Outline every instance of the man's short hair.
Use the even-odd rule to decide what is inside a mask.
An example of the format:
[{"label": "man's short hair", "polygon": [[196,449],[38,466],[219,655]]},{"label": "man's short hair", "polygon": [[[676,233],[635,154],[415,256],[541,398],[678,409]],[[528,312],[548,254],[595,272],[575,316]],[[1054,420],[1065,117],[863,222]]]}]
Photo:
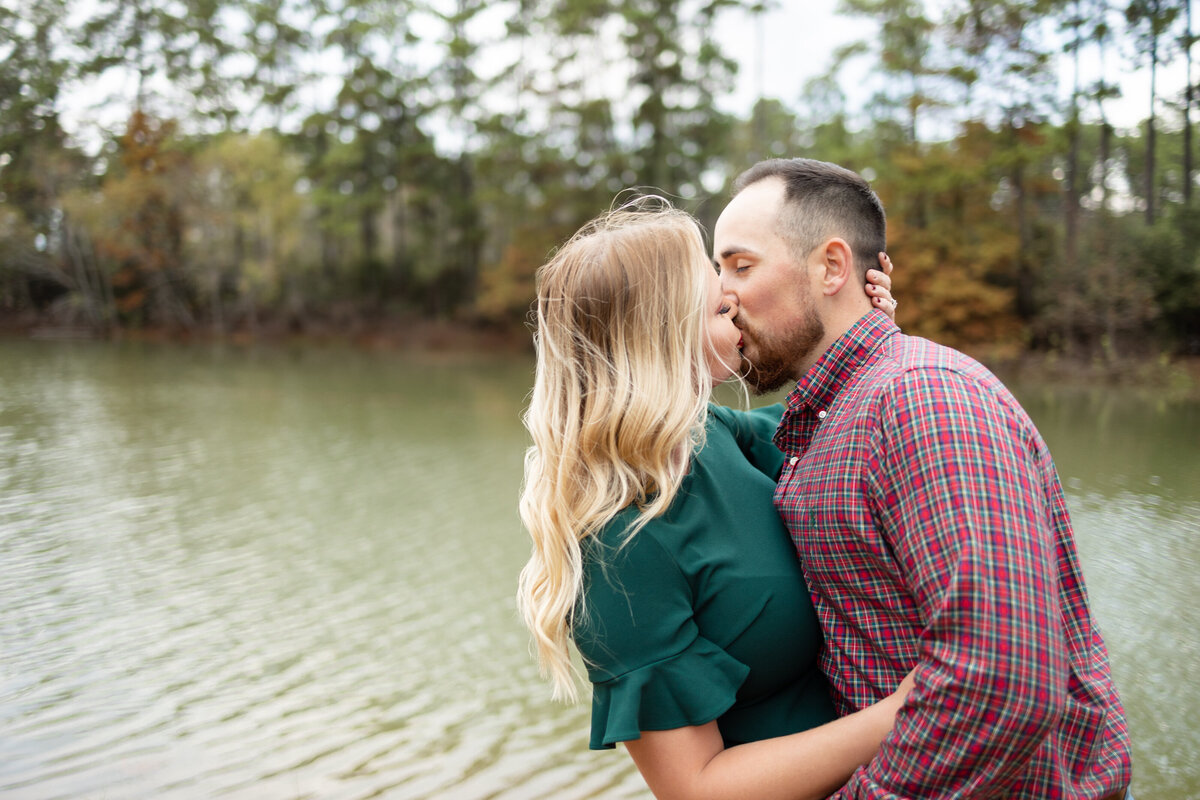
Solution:
[{"label": "man's short hair", "polygon": [[886,250],[886,218],[882,204],[865,179],[853,171],[831,163],[806,158],[780,159],[762,160],[738,176],[733,187],[734,196],[750,185],[769,178],[781,178],[785,187],[785,200],[777,222],[779,235],[787,241],[794,255],[803,259],[815,246],[832,237],[842,237],[850,245],[860,274],[878,265],[877,254]]}]

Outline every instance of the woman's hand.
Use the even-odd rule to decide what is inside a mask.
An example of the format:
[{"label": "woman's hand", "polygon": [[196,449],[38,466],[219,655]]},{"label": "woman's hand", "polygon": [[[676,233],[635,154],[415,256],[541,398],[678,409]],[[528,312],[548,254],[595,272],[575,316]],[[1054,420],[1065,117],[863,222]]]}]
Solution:
[{"label": "woman's hand", "polygon": [[894,268],[886,253],[880,251],[878,255],[880,269],[869,269],[866,273],[867,282],[866,291],[874,306],[883,310],[894,320],[896,307],[899,303],[892,297],[891,290],[892,283],[890,275]]}]

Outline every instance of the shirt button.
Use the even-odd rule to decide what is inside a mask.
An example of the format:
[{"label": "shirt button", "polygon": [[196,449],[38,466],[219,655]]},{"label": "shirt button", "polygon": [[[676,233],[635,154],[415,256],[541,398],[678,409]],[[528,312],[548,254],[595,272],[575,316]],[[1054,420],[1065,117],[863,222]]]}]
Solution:
[{"label": "shirt button", "polygon": [[826,418],[827,414],[826,410],[822,410],[817,413],[817,417],[819,420],[823,420]]},{"label": "shirt button", "polygon": [[795,466],[798,462],[798,457],[791,457],[789,461],[789,465],[791,466]]}]

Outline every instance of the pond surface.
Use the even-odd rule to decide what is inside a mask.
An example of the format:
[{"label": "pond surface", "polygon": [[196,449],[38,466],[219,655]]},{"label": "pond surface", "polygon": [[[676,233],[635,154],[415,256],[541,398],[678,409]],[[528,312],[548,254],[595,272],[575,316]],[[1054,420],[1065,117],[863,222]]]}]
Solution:
[{"label": "pond surface", "polygon": [[[435,358],[324,348],[256,350],[127,344],[0,341],[0,740],[0,796],[7,798],[512,798],[648,798],[624,753],[587,751],[587,706],[556,706],[536,674],[511,596],[529,547],[515,510],[526,437],[519,421],[533,367],[525,358]],[[1052,447],[1069,494],[1091,597],[1107,638],[1134,734],[1139,798],[1184,800],[1200,785],[1200,642],[1200,403],[1158,401],[1152,393],[1017,386],[1017,390]]]}]

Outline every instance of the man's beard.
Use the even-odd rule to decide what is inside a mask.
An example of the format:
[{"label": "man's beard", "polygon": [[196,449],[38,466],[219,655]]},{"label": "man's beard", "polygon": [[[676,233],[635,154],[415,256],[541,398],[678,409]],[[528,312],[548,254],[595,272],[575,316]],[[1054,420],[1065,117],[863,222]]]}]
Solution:
[{"label": "man's beard", "polygon": [[748,338],[752,341],[757,352],[756,360],[752,362],[743,354],[743,376],[756,394],[760,395],[775,391],[791,381],[798,380],[800,376],[795,373],[799,364],[810,356],[823,340],[825,336],[825,326],[810,302],[803,308],[799,317],[791,327],[780,336],[772,336],[764,331],[750,330]]}]

